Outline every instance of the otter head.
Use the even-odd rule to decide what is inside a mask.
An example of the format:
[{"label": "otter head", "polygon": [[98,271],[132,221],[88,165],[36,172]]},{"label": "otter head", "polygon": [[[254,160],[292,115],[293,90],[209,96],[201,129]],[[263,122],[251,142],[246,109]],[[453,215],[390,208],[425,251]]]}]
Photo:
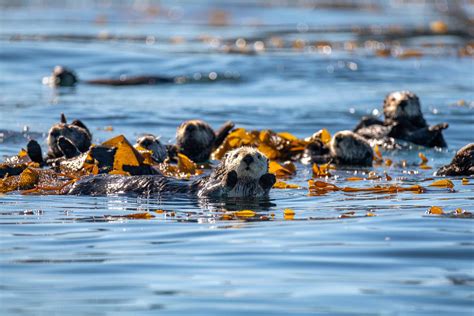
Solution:
[{"label": "otter head", "polygon": [[199,191],[198,196],[212,196],[227,197],[250,198],[266,197],[276,181],[275,175],[268,173],[268,159],[260,152],[257,149],[249,147],[241,147],[227,153],[224,157],[220,164],[214,171],[205,183],[203,188]]},{"label": "otter head", "polygon": [[65,67],[61,66],[56,66],[53,71],[50,77],[43,80],[45,82],[51,86],[60,87],[71,87],[75,85],[78,81],[77,77],[73,71]]},{"label": "otter head", "polygon": [[386,123],[391,123],[398,122],[407,121],[414,125],[418,127],[425,127],[426,123],[424,119],[421,111],[421,107],[419,99],[414,93],[407,91],[396,91],[398,92],[393,92],[387,95],[384,101],[383,108]]},{"label": "otter head", "polygon": [[260,152],[256,149],[251,147],[243,147],[236,149],[229,152],[225,155],[223,163],[228,171],[235,171],[238,178],[244,181],[258,181],[260,177],[268,172],[268,159]]},{"label": "otter head", "polygon": [[137,139],[137,140],[136,146],[137,145],[151,151],[153,160],[154,160],[158,163],[163,163],[167,156],[167,151],[166,146],[162,144],[158,138],[152,135],[145,135]]},{"label": "otter head", "polygon": [[52,126],[48,133],[47,144],[48,142],[48,156],[51,158],[57,158],[65,156],[66,158],[70,158],[80,153],[86,152],[91,145],[92,136],[87,128],[81,121],[77,120],[74,121],[70,124],[68,124],[63,113],[61,116],[61,122]]},{"label": "otter head", "polygon": [[340,131],[334,135],[329,145],[331,158],[338,164],[343,165],[352,165],[371,166],[373,158],[373,151],[368,142],[362,137],[350,131]]},{"label": "otter head", "polygon": [[200,120],[191,120],[183,123],[178,127],[176,135],[178,151],[188,157],[195,162],[199,163],[207,161],[209,158],[214,146],[215,134],[212,128],[206,123]]}]

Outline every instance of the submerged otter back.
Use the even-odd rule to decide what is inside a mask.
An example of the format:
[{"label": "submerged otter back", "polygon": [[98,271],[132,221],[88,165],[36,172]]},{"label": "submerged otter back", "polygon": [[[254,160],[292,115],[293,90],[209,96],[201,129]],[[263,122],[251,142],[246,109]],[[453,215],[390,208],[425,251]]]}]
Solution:
[{"label": "submerged otter back", "polygon": [[80,180],[67,188],[63,193],[70,195],[88,195],[99,196],[113,194],[148,195],[167,193],[193,193],[193,189],[190,181],[172,179],[159,175],[124,176],[118,175],[109,175],[105,174],[103,175],[90,176]]}]

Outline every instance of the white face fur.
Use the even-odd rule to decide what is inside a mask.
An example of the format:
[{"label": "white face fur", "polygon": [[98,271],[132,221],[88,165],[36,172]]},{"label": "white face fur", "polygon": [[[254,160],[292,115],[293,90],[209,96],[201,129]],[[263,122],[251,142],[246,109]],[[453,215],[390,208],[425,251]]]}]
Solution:
[{"label": "white face fur", "polygon": [[233,150],[227,153],[224,159],[224,163],[226,171],[236,171],[239,180],[243,180],[247,179],[252,181],[259,180],[261,176],[262,176],[268,172],[268,160],[261,152],[254,148],[250,147],[242,147]]},{"label": "white face fur", "polygon": [[422,116],[420,103],[418,98],[415,94],[408,91],[399,91],[390,93],[385,99],[384,104],[384,114],[386,118],[393,119],[406,118],[411,119],[416,118]]}]

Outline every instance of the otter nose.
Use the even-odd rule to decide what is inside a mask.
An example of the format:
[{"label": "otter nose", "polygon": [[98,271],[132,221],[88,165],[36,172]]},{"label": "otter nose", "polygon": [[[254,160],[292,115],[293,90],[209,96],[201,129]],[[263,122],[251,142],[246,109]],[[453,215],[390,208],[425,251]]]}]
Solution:
[{"label": "otter nose", "polygon": [[253,157],[249,154],[247,154],[243,159],[244,162],[248,165],[249,165],[254,161]]}]

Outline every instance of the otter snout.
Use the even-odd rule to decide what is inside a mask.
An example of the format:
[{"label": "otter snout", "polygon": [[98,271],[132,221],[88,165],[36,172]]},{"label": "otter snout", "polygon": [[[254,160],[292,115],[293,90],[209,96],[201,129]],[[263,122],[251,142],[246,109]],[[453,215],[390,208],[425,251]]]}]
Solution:
[{"label": "otter snout", "polygon": [[254,160],[254,158],[249,154],[248,154],[241,160],[247,164],[248,167]]}]

